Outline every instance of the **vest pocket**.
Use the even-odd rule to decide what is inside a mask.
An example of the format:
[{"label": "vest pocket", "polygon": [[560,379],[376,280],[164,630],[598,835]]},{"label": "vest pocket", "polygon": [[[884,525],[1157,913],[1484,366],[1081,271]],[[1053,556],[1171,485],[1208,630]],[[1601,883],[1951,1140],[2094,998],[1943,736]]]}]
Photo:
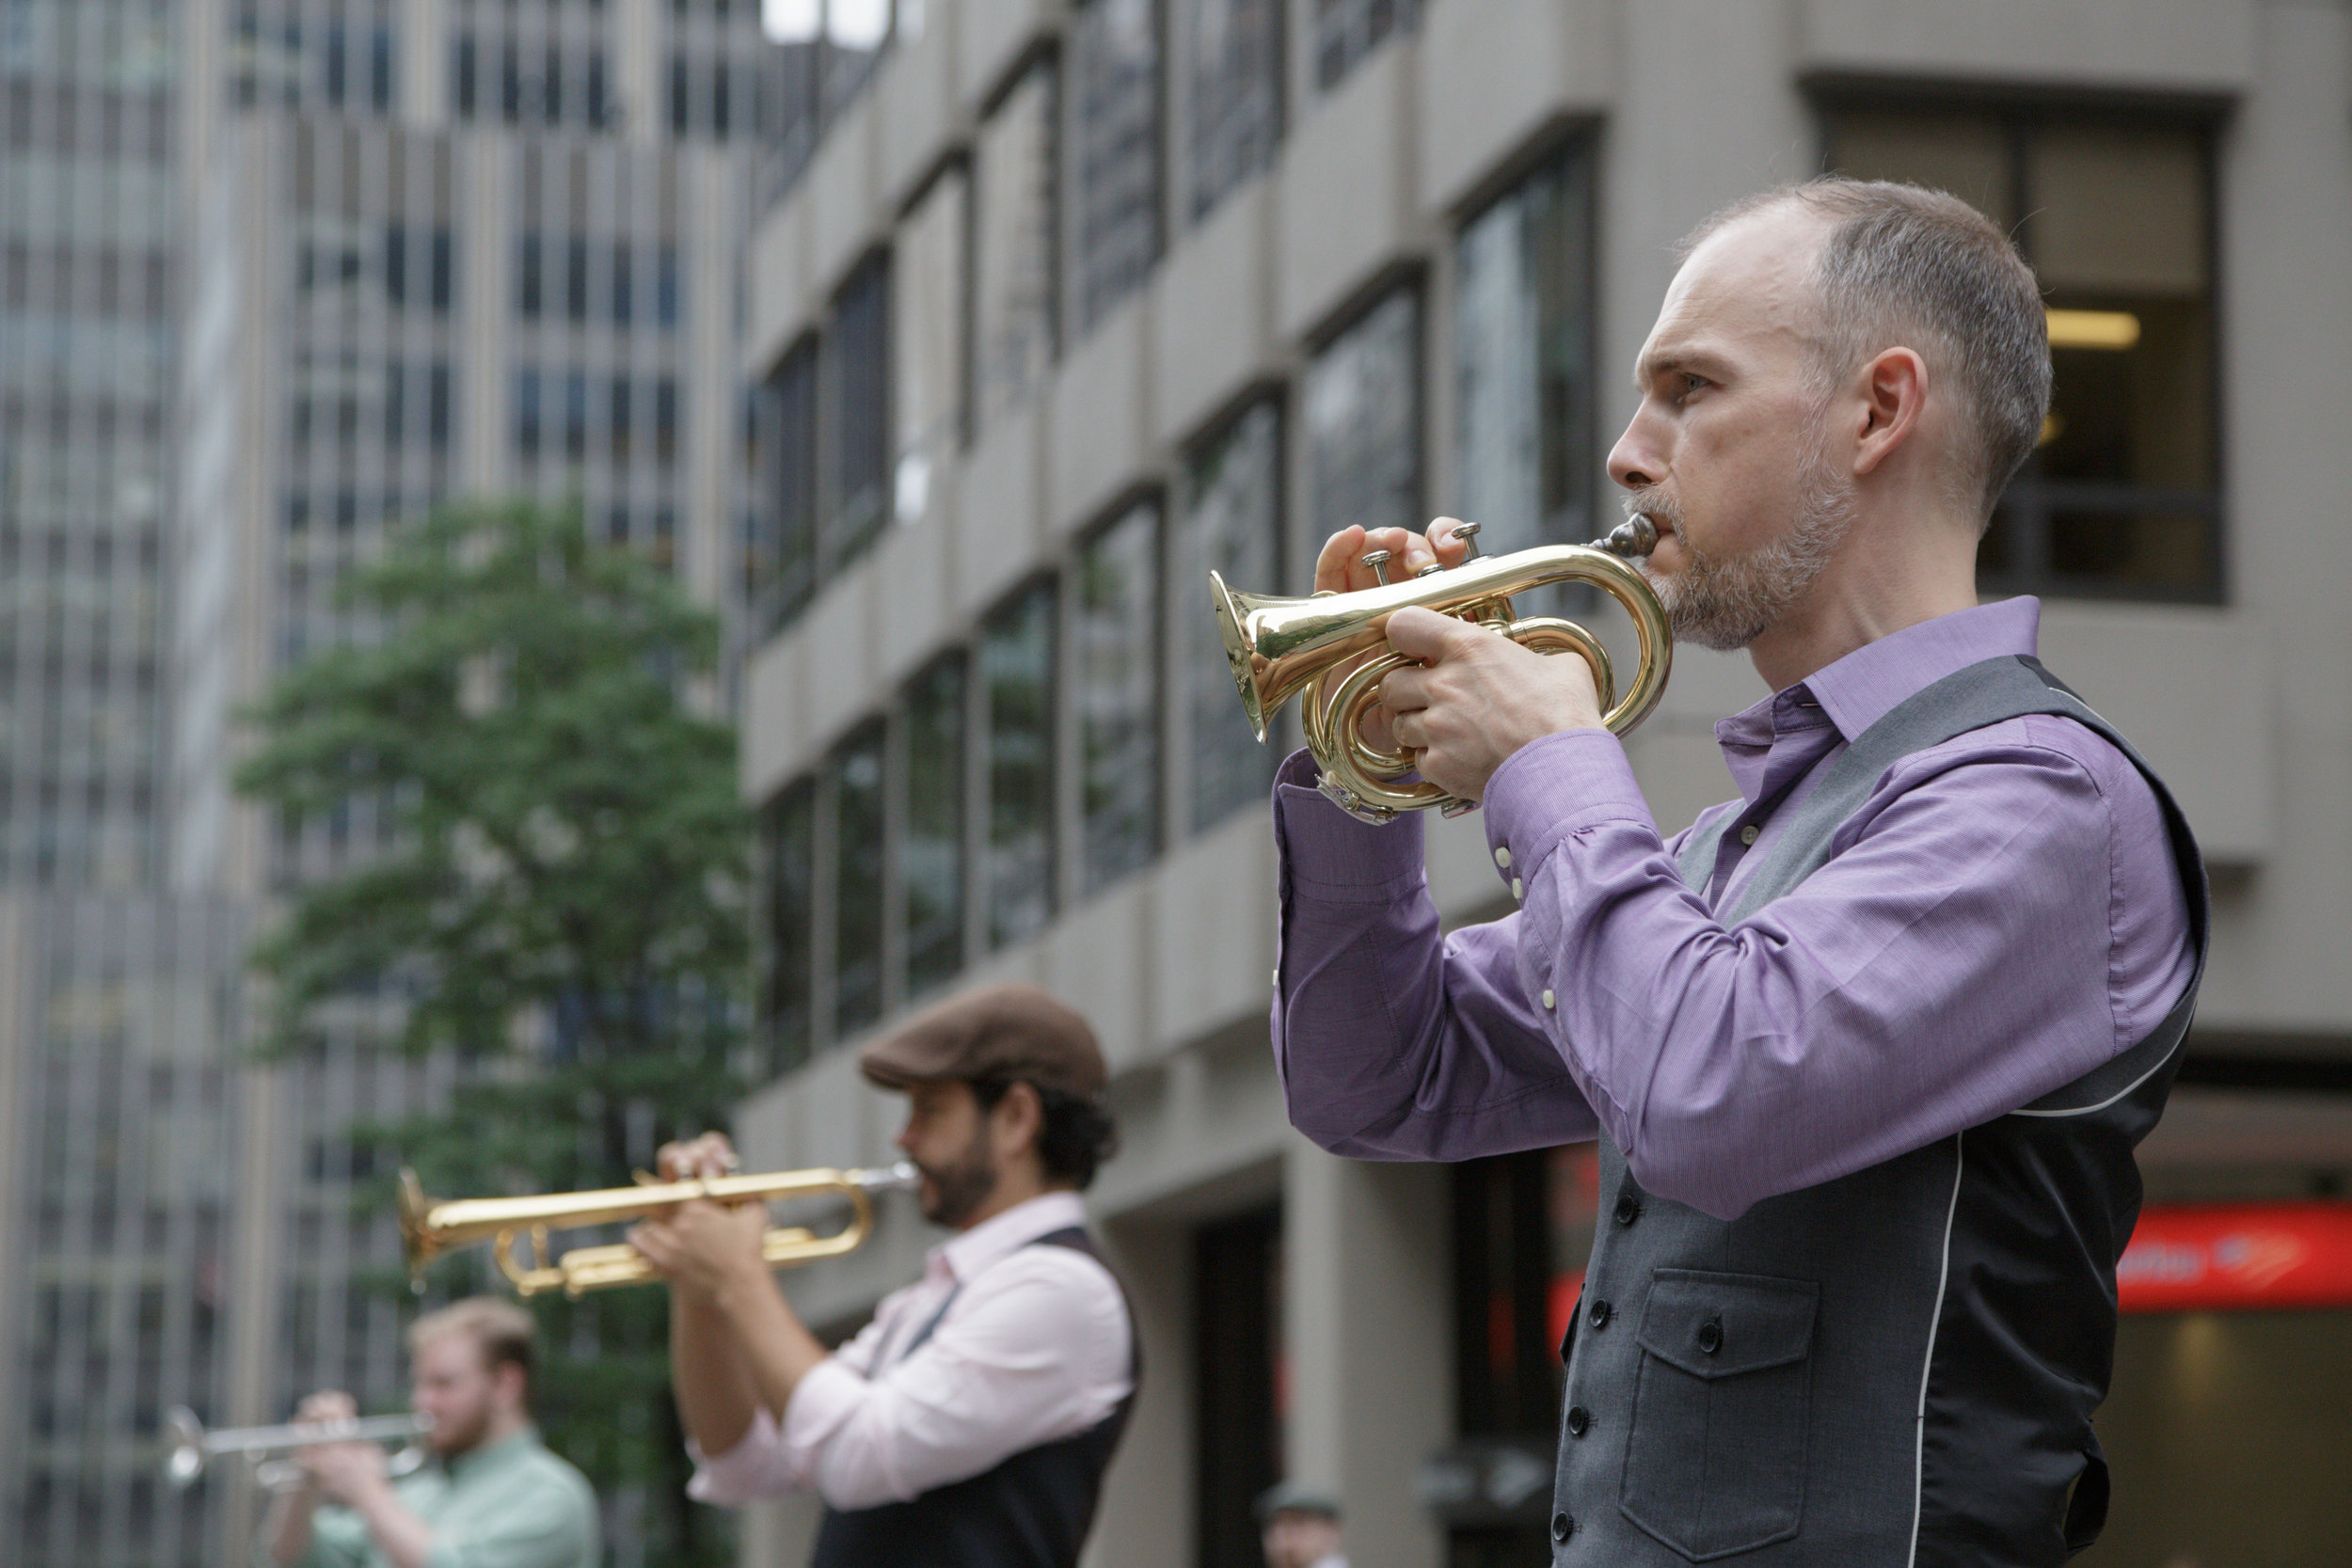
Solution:
[{"label": "vest pocket", "polygon": [[1798,1531],[1804,1500],[1810,1398],[1809,1352],[1820,1291],[1816,1283],[1757,1275],[1661,1269],[1654,1271],[1637,1338],[1640,1354],[1619,1508],[1629,1520],[1692,1561],[1712,1560],[1789,1538]]}]

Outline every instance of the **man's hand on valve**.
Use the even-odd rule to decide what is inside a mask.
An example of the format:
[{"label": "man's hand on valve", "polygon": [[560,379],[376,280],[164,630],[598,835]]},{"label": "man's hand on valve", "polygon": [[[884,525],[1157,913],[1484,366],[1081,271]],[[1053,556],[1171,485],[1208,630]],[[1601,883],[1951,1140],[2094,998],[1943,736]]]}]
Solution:
[{"label": "man's hand on valve", "polygon": [[1461,800],[1480,800],[1495,769],[1523,746],[1550,733],[1603,727],[1597,689],[1586,661],[1573,654],[1541,655],[1480,626],[1428,610],[1410,607],[1393,613],[1386,626],[1391,647],[1420,663],[1393,670],[1381,680],[1380,701],[1398,746],[1413,750],[1420,776]]},{"label": "man's hand on valve", "polygon": [[[1455,518],[1438,518],[1425,534],[1395,527],[1368,530],[1354,525],[1330,535],[1318,556],[1313,585],[1315,592],[1344,593],[1379,586],[1379,575],[1362,558],[1378,550],[1390,552],[1384,570],[1391,584],[1408,579],[1434,562],[1452,568],[1469,557],[1469,541],[1454,537]],[[1375,704],[1364,713],[1364,729],[1367,741],[1383,751],[1395,749],[1396,742],[1390,732],[1388,709]],[[1361,660],[1351,660],[1332,673],[1335,683]]]},{"label": "man's hand on valve", "polygon": [[[348,1506],[356,1505],[371,1488],[389,1485],[388,1461],[382,1447],[371,1442],[316,1443],[294,1451],[300,1468],[329,1500]],[[350,1395],[338,1391],[324,1391],[306,1397],[297,1407],[297,1423],[321,1423],[357,1419],[358,1406]]]},{"label": "man's hand on valve", "polygon": [[[765,1204],[755,1202],[728,1205],[694,1198],[631,1227],[627,1238],[660,1274],[677,1287],[706,1296],[715,1296],[730,1282],[767,1275],[761,1243],[769,1225]],[[739,1163],[724,1134],[707,1133],[684,1143],[665,1145],[659,1153],[660,1175],[668,1180],[713,1178],[731,1173]]]}]

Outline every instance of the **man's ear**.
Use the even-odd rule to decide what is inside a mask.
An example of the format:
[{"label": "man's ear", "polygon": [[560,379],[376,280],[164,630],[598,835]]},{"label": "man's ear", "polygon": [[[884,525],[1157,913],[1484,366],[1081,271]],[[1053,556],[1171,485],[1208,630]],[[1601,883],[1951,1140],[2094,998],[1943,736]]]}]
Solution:
[{"label": "man's ear", "polygon": [[990,1113],[993,1140],[1000,1153],[1015,1153],[1034,1148],[1042,1128],[1042,1103],[1034,1086],[1025,1081],[1014,1080]]},{"label": "man's ear", "polygon": [[517,1410],[527,1405],[528,1375],[521,1366],[513,1362],[502,1362],[495,1368],[493,1374],[495,1386],[501,1403]]},{"label": "man's ear", "polygon": [[1856,477],[1872,472],[1911,437],[1922,416],[1929,388],[1928,370],[1921,356],[1910,348],[1898,346],[1882,351],[1863,367],[1859,376],[1864,416],[1852,457]]}]

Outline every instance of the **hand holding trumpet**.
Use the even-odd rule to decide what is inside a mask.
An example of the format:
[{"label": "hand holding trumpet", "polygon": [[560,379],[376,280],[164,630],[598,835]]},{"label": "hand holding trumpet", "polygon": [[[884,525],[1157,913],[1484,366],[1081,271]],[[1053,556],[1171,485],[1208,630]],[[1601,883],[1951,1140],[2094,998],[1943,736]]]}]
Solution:
[{"label": "hand holding trumpet", "polygon": [[[1480,800],[1494,771],[1519,748],[1549,734],[1603,727],[1600,698],[1584,659],[1549,657],[1477,625],[1426,609],[1409,607],[1396,610],[1385,624],[1389,646],[1420,665],[1393,670],[1381,683],[1378,702],[1364,714],[1365,737],[1377,748],[1412,750],[1422,778],[1464,800]],[[1469,557],[1469,543],[1455,518],[1438,518],[1426,535],[1401,529],[1343,529],[1327,540],[1317,561],[1315,591],[1350,592],[1378,586],[1379,573],[1363,558],[1384,550],[1387,580],[1401,581],[1434,564],[1452,569]]]},{"label": "hand holding trumpet", "polygon": [[[767,1281],[769,1267],[761,1250],[768,1222],[765,1203],[755,1201],[726,1204],[697,1197],[647,1216],[628,1230],[628,1239],[661,1276],[679,1290],[713,1301],[728,1285]],[[656,1158],[660,1180],[671,1181],[714,1179],[736,1172],[740,1163],[724,1133],[707,1132],[691,1140],[663,1145]]]}]

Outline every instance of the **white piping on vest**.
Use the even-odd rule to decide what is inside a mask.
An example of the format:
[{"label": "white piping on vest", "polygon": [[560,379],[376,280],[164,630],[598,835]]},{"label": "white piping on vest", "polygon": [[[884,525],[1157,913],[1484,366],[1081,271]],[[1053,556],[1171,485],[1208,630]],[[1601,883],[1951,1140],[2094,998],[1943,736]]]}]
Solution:
[{"label": "white piping on vest", "polygon": [[2132,1094],[2169,1062],[2180,1048],[2180,1041],[2176,1040],[2173,1048],[2163,1053],[2154,1064],[2130,1084],[2107,1099],[2095,1104],[2079,1107],[2041,1110],[2022,1108],[2009,1114],[2019,1116],[2044,1117],[2064,1117],[2090,1115],[2109,1107]]},{"label": "white piping on vest", "polygon": [[1963,1134],[1955,1134],[1955,1175],[1944,1235],[1938,1282],[1922,1370],[1915,1425],[1915,1513],[1905,1568],[1915,1568],[1917,1542],[1923,1506],[1924,1478],[1924,1419],[1930,1377],[1948,1275],[1950,1243],[1964,1164]]}]

